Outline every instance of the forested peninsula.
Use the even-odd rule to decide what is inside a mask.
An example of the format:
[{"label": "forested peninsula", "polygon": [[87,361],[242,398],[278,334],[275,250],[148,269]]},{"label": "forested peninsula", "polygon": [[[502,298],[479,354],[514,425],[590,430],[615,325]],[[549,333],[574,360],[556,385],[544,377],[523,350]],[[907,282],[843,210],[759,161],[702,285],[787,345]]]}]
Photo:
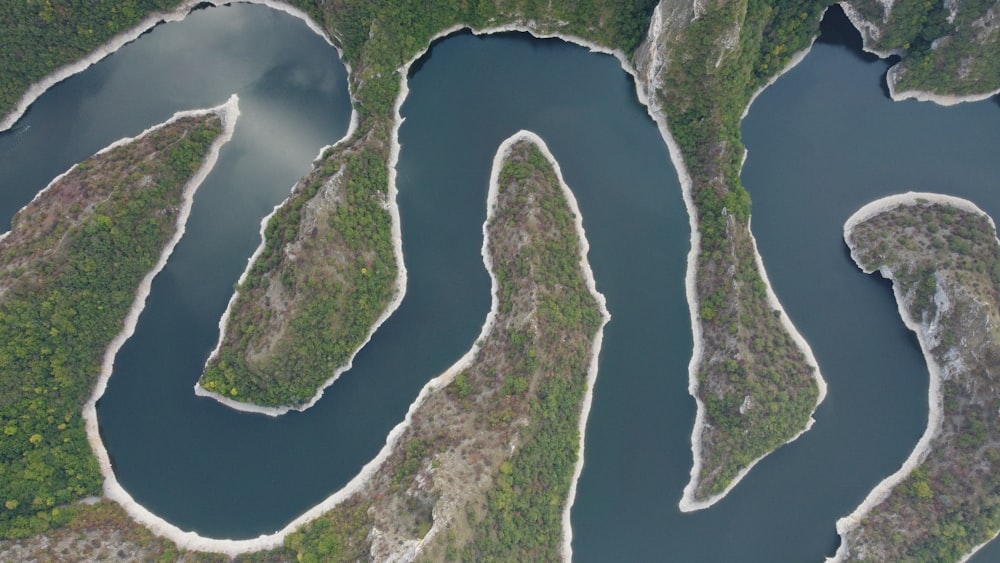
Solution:
[{"label": "forested peninsula", "polygon": [[902,468],[879,484],[856,511],[836,524],[843,541],[836,559],[856,561],[957,561],[971,554],[1000,531],[1000,422],[997,418],[1000,400],[996,382],[1000,374],[1000,346],[995,329],[1000,325],[1000,245],[993,220],[970,202],[947,196],[911,193],[880,199],[862,208],[846,222],[844,236],[856,264],[868,274],[876,271],[893,282],[893,290],[904,324],[916,333],[930,372],[928,427]]},{"label": "forested peninsula", "polygon": [[[315,21],[348,62],[357,126],[350,137],[321,154],[313,170],[265,225],[263,247],[240,284],[240,295],[255,295],[258,301],[234,299],[218,354],[206,371],[204,386],[220,396],[256,404],[303,407],[329,381],[401,295],[402,261],[394,240],[399,224],[393,217],[395,140],[405,69],[440,34],[463,26],[481,30],[515,28],[541,36],[557,35],[617,53],[636,78],[637,88],[660,127],[682,180],[693,228],[688,283],[696,343],[689,377],[700,410],[692,438],[695,455],[691,484],[681,504],[686,509],[702,508],[720,498],[755,461],[805,430],[822,393],[817,368],[770,291],[750,233],[750,197],[738,178],[744,154],[738,124],[753,97],[807,47],[819,32],[819,18],[830,3],[817,0],[771,1],[767,0],[590,2],[515,0],[491,2],[438,1],[432,10],[414,0],[298,0],[288,3]],[[996,2],[951,2],[943,24],[935,3],[901,0],[891,3],[853,1],[843,4],[857,25],[861,25],[870,49],[878,32],[881,50],[902,55],[902,65],[932,66],[931,72],[908,71],[897,83],[908,92],[981,97],[1000,88],[996,65]],[[43,3],[7,3],[0,27],[3,44],[0,73],[4,78],[0,111],[8,115],[26,88],[63,65],[70,64],[162,9],[182,14],[196,3],[140,0],[96,6],[80,0]],[[309,259],[323,255],[324,245],[305,243],[314,236],[348,250],[347,259],[320,267]],[[335,344],[299,336],[318,327],[342,332]],[[268,366],[297,365],[297,381]],[[48,49],[30,49],[41,41]],[[319,224],[332,226],[320,234]],[[948,45],[940,51],[927,46]]]},{"label": "forested peninsula", "polygon": [[102,476],[93,441],[99,442],[93,408],[110,369],[105,352],[130,320],[134,324],[143,285],[148,292],[149,276],[179,237],[205,162],[227,138],[226,120],[236,117],[220,109],[180,117],[135,139],[127,139],[78,164],[56,179],[14,217],[13,228],[0,239],[0,426],[4,427],[0,450],[0,538],[20,538],[66,524],[79,509],[70,503],[102,493]]},{"label": "forested peninsula", "polygon": [[609,318],[586,259],[587,247],[576,202],[555,169],[551,155],[538,137],[524,131],[503,142],[494,161],[482,255],[493,280],[493,302],[481,334],[473,349],[446,372],[426,385],[407,415],[407,424],[394,431],[381,464],[359,490],[337,507],[286,538],[285,545],[301,560],[410,560],[414,559],[524,561],[554,560],[569,556],[567,496],[579,473],[582,431],[597,368],[601,328]]}]

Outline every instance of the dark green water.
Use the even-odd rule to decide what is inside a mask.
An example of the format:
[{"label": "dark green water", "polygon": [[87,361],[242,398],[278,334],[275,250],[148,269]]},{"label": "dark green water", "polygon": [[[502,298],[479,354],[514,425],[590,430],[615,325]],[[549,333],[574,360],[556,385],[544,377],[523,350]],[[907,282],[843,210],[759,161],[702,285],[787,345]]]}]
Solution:
[{"label": "dark green water", "polygon": [[308,411],[274,419],[237,413],[193,395],[191,387],[217,337],[217,323],[235,281],[257,243],[258,220],[282,199],[319,149],[344,134],[349,108],[337,54],[297,20],[261,7],[238,6],[198,12],[181,23],[165,25],[43,96],[11,131],[0,135],[0,216],[9,217],[52,177],[112,140],[166,119],[174,110],[218,105],[232,92],[240,93],[242,114],[235,136],[197,197],[187,234],[156,282],[135,336],[124,346],[98,413],[119,480],[137,500],[176,525],[214,537],[250,537],[275,530],[344,484],[376,453],[422,384],[454,362],[475,340],[489,304],[489,283],[479,253],[489,167],[499,142],[520,128],[533,129],[549,143],[579,201],[591,247],[590,261],[613,318],[607,327],[587,437],[585,466],[573,514],[575,556],[578,560],[793,561],[818,560],[836,549],[835,519],[851,511],[874,484],[899,467],[926,423],[927,374],[914,339],[900,323],[887,285],[855,269],[840,238],[842,222],[858,207],[880,195],[914,189],[960,194],[1000,217],[999,170],[992,157],[1000,137],[1000,113],[994,103],[947,108],[885,99],[879,84],[885,63],[865,61],[843,46],[818,44],[806,60],[758,99],[743,125],[750,153],[743,179],[754,198],[754,229],[774,287],[815,352],[831,390],[813,431],[764,460],[727,498],[709,510],[683,515],[675,508],[690,469],[690,435],[695,406],[686,389],[691,339],[683,282],[689,232],[677,180],[655,127],[635,98],[633,84],[614,59],[557,41],[537,41],[518,34],[481,38],[461,34],[438,43],[411,81],[400,135],[399,196],[409,281],[405,302],[322,401]]}]

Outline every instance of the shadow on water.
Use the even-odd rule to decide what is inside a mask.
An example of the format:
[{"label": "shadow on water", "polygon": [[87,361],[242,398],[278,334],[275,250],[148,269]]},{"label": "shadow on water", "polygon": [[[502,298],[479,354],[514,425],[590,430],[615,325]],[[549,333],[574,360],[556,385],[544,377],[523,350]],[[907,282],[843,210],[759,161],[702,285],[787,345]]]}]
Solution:
[{"label": "shadow on water", "polygon": [[189,9],[189,14],[201,10],[203,10],[215,7],[212,3],[208,2],[201,2]]},{"label": "shadow on water", "polygon": [[433,40],[425,53],[412,63],[407,72],[407,80],[412,79],[431,59],[437,46],[442,42],[449,39],[460,37],[473,37],[480,40],[487,40],[491,37],[500,37],[507,41],[523,42],[536,49],[549,48],[558,48],[566,42],[559,39],[549,38],[539,38],[528,33],[513,31],[489,34],[475,35],[469,28],[464,28]]},{"label": "shadow on water", "polygon": [[878,55],[863,51],[863,41],[860,32],[855,28],[839,5],[833,5],[826,12],[821,22],[821,32],[816,43],[845,47],[852,54],[864,62],[869,63],[879,60]]},{"label": "shadow on water", "polygon": [[451,37],[464,36],[472,35],[471,29],[463,29],[447,36],[438,38],[432,41],[423,55],[416,59],[409,68],[406,77],[408,81],[428,63],[432,57],[436,47],[443,41]]},{"label": "shadow on water", "polygon": [[892,55],[885,60],[886,68],[886,72],[882,73],[880,76],[879,86],[882,91],[884,96],[888,99],[892,99],[888,84],[887,74],[888,70],[900,62],[902,58],[897,55]]},{"label": "shadow on water", "polygon": [[[821,22],[821,32],[816,41],[817,43],[843,47],[854,56],[863,62],[869,64],[881,61],[878,56],[864,50],[862,37],[860,32],[851,22],[839,4],[835,4],[827,10]],[[879,86],[886,98],[891,98],[885,72],[880,75]],[[884,61],[887,70],[901,60],[898,56],[893,55]]]},{"label": "shadow on water", "polygon": [[835,555],[841,544],[841,539],[840,534],[834,533],[829,547],[825,555],[827,559],[832,559]]},{"label": "shadow on water", "polygon": [[[891,301],[894,304],[893,309],[897,308],[892,280],[883,276],[880,272],[877,271],[867,274],[859,268],[850,254],[850,249],[845,242],[842,246],[842,253],[845,258],[853,267],[858,268],[857,273],[865,277],[870,283],[880,287],[879,291],[883,293],[886,299]],[[908,328],[899,317],[898,322],[899,331],[905,334],[905,340],[912,345],[913,349],[922,356],[923,352],[918,338],[916,333]]]}]

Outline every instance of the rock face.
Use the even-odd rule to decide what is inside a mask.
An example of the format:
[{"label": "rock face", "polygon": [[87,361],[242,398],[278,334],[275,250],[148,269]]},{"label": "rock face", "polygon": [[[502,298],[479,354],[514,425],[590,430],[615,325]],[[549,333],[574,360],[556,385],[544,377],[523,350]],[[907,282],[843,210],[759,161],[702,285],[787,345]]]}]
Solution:
[{"label": "rock face", "polygon": [[1000,402],[1000,336],[996,327],[1000,326],[1000,246],[992,220],[968,201],[935,194],[905,194],[876,201],[854,214],[845,227],[845,238],[855,262],[867,273],[878,271],[891,281],[903,323],[916,333],[930,372],[928,428],[902,467],[875,488],[856,511],[836,523],[843,540],[836,560],[910,561],[915,560],[957,561],[971,554],[1000,531],[1000,423],[996,415]]},{"label": "rock face", "polygon": [[664,84],[665,70],[670,61],[670,46],[695,18],[699,11],[699,3],[695,0],[662,0],[655,9],[652,16],[649,30],[646,37],[633,54],[633,61],[637,71],[638,87],[642,89],[649,101],[651,111],[663,115],[657,92]]},{"label": "rock face", "polygon": [[893,99],[913,98],[947,104],[988,98],[1000,91],[1000,3],[993,1],[949,0],[942,2],[925,2],[921,0],[847,0],[841,4],[851,21],[862,34],[865,49],[882,57],[898,54],[903,60],[891,68],[886,77]]}]

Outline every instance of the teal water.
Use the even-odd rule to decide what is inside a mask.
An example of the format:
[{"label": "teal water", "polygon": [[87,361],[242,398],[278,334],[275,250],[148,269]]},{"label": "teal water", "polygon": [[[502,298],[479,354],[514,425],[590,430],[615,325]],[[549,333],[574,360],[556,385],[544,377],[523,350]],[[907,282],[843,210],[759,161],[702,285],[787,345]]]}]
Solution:
[{"label": "teal water", "polygon": [[613,318],[607,327],[587,436],[586,463],[573,513],[574,554],[578,560],[815,561],[837,548],[834,523],[907,456],[926,423],[927,374],[914,339],[901,325],[887,285],[855,269],[840,238],[842,223],[857,207],[881,195],[912,189],[942,191],[970,198],[996,217],[1000,209],[995,150],[1000,132],[998,107],[990,102],[949,108],[886,99],[879,85],[886,63],[866,61],[842,45],[822,44],[756,101],[743,126],[750,155],[742,177],[754,199],[754,228],[769,275],[788,312],[812,345],[831,390],[812,431],[766,459],[724,500],[709,510],[682,515],[676,507],[690,467],[690,435],[695,406],[686,389],[691,339],[683,282],[689,232],[676,177],[655,127],[635,98],[633,84],[614,59],[554,40],[539,41],[515,33],[479,39],[462,33],[437,43],[411,80],[400,136],[399,197],[409,284],[403,304],[315,408],[276,419],[237,413],[193,395],[191,388],[217,336],[217,321],[257,239],[258,220],[282,199],[319,149],[344,134],[349,110],[343,71],[333,50],[297,20],[262,7],[243,5],[197,12],[182,22],[160,26],[120,52],[49,91],[11,131],[0,135],[0,216],[9,217],[51,177],[113,140],[164,120],[175,110],[218,105],[232,92],[240,93],[242,114],[235,137],[196,199],[187,233],[156,282],[135,336],[123,347],[98,416],[119,480],[138,501],[178,526],[215,537],[250,537],[275,530],[346,482],[379,448],[423,383],[454,362],[475,340],[489,305],[489,283],[479,253],[489,167],[499,142],[520,128],[533,129],[547,141],[579,201],[591,247],[590,261]]}]

